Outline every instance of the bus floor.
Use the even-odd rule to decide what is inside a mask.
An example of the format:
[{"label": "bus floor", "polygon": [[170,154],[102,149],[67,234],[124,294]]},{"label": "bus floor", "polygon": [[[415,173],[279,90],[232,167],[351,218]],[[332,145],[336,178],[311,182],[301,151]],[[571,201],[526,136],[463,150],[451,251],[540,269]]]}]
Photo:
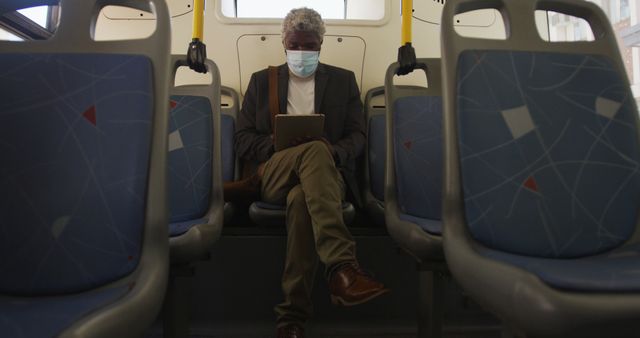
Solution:
[{"label": "bus floor", "polygon": [[[275,333],[275,317],[273,306],[282,300],[280,283],[286,245],[285,229],[267,229],[252,227],[225,227],[222,236],[211,250],[210,259],[195,264],[195,277],[186,279],[190,303],[190,337],[209,338],[260,338],[273,337]],[[314,315],[306,327],[306,336],[313,338],[357,338],[371,337],[400,338],[417,337],[417,299],[418,275],[415,261],[399,249],[383,228],[357,228],[350,228],[357,244],[357,256],[362,266],[373,273],[391,289],[390,293],[368,303],[348,308],[336,307],[331,304],[324,274],[324,267],[320,264],[314,287]],[[463,293],[450,276],[446,281],[444,311],[444,338],[469,338],[500,337],[501,329],[499,321],[483,310]],[[145,338],[162,338],[162,325],[159,317],[154,326],[148,330]]]}]

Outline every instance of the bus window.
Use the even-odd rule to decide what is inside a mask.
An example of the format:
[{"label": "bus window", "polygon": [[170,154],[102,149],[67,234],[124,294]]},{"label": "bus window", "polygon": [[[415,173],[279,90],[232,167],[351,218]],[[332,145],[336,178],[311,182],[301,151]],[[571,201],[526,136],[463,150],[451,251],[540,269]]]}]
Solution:
[{"label": "bus window", "polygon": [[35,23],[39,25],[43,28],[48,28],[48,20],[49,6],[38,6],[34,7],[20,10],[17,11]]},{"label": "bus window", "polygon": [[283,18],[292,8],[301,7],[307,7],[312,8],[319,12],[324,19],[343,19],[345,10],[344,8],[345,2],[342,0],[274,0],[269,1],[259,0],[236,0],[237,17],[242,18]]},{"label": "bus window", "polygon": [[25,40],[18,36],[2,28],[0,28],[0,40],[5,41],[20,41]]},{"label": "bus window", "polygon": [[548,11],[547,13],[548,19],[548,26],[549,28],[547,37],[541,33],[541,37],[546,40],[554,42],[567,41],[594,41],[594,36],[588,23],[584,19],[560,13]]},{"label": "bus window", "polygon": [[352,0],[348,1],[340,0],[273,0],[269,1],[259,0],[219,0],[222,13],[225,17],[245,19],[268,18],[283,18],[290,9],[298,7],[309,7],[319,12],[324,19],[349,20],[380,20],[384,18],[386,0]]},{"label": "bus window", "polygon": [[50,38],[57,28],[58,16],[58,6],[38,6],[7,13],[0,17],[0,40],[10,41],[31,40],[44,40]]},{"label": "bus window", "polygon": [[[600,6],[609,19],[617,39],[621,54],[636,102],[640,101],[640,51],[638,47],[640,46],[640,8],[636,1],[622,0],[587,0],[599,6]],[[548,12],[548,20],[549,34],[546,38],[543,34],[543,39],[554,41],[591,41],[595,38],[586,20],[554,12]]]}]

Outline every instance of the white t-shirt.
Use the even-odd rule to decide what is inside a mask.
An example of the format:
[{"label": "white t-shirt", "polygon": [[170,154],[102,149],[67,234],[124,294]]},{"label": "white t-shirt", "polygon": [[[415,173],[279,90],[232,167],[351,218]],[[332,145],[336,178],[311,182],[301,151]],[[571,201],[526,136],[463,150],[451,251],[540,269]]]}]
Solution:
[{"label": "white t-shirt", "polygon": [[287,111],[286,109],[287,114],[296,115],[307,115],[314,114],[315,88],[315,74],[312,75],[306,78],[300,78],[290,73],[288,84]]}]

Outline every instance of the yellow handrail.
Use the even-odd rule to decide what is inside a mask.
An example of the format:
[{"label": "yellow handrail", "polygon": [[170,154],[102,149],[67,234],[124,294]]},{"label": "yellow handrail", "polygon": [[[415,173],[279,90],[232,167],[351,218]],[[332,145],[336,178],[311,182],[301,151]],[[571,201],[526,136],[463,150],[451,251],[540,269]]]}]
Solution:
[{"label": "yellow handrail", "polygon": [[203,41],[203,36],[204,14],[204,0],[194,0],[193,5],[194,5],[193,12],[193,39],[198,39],[199,41]]},{"label": "yellow handrail", "polygon": [[413,4],[413,0],[402,0],[402,39],[401,46],[405,45],[412,42],[412,26]]}]

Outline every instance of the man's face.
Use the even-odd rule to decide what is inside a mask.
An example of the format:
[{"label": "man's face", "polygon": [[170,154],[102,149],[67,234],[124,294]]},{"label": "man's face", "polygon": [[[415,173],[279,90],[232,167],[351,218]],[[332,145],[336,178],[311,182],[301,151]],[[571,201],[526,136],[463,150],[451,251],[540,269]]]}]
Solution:
[{"label": "man's face", "polygon": [[295,32],[286,33],[284,41],[284,46],[286,50],[292,50],[315,51],[319,51],[321,47],[322,41],[314,32],[295,31]]}]

